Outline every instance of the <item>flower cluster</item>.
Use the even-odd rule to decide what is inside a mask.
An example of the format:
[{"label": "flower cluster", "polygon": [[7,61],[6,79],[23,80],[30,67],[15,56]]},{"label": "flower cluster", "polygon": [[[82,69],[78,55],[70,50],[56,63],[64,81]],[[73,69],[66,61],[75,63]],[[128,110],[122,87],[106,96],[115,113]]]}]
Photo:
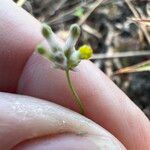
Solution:
[{"label": "flower cluster", "polygon": [[87,45],[85,45],[79,48],[79,50],[77,50],[76,51],[75,46],[80,35],[80,28],[77,24],[73,24],[70,28],[70,32],[68,37],[64,45],[59,40],[55,33],[52,30],[49,25],[43,24],[42,27],[42,33],[44,37],[45,37],[49,44],[50,48],[48,51],[43,45],[39,44],[37,47],[37,49],[38,53],[50,60],[54,63],[55,67],[66,71],[67,70],[72,70],[79,64],[82,59],[89,59],[92,55],[93,52],[92,51],[91,47]]}]

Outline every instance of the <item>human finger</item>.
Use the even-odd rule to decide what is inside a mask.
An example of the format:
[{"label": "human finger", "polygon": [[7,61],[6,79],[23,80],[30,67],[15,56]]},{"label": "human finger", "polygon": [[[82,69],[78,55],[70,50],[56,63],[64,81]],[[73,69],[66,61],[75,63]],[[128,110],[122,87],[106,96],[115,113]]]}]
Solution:
[{"label": "human finger", "polygon": [[[63,147],[61,143],[63,140],[59,135],[61,134],[64,136],[64,140],[65,143],[65,138],[69,137],[75,139],[76,134],[80,138],[75,140],[78,142],[83,139],[84,144],[89,142],[87,141],[91,141],[91,145],[88,146],[93,146],[95,150],[101,149],[105,148],[110,149],[112,148],[117,150],[125,149],[122,145],[117,139],[104,129],[96,124],[90,120],[74,112],[50,102],[49,102],[31,97],[15,95],[6,93],[0,93],[0,149],[6,150],[10,150],[17,146],[20,143],[24,141],[36,138],[41,138],[42,143],[42,137],[51,137],[51,140],[55,140],[60,138],[60,142],[57,142],[58,148]],[[34,146],[37,146],[32,142],[28,142],[26,145]],[[49,146],[52,144],[57,145],[53,141]],[[56,138],[52,136],[57,135]]]}]

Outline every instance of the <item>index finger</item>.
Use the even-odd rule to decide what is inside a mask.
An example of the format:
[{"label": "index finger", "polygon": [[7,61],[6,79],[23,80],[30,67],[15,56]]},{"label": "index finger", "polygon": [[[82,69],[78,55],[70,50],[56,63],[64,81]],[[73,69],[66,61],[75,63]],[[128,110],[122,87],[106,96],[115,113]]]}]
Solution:
[{"label": "index finger", "polygon": [[0,0],[0,91],[12,92],[16,92],[18,81],[20,77],[23,68],[26,62],[29,57],[33,52],[36,44],[38,44],[43,38],[40,33],[40,23],[34,18],[22,9],[18,7],[16,7],[16,4],[10,0]]}]

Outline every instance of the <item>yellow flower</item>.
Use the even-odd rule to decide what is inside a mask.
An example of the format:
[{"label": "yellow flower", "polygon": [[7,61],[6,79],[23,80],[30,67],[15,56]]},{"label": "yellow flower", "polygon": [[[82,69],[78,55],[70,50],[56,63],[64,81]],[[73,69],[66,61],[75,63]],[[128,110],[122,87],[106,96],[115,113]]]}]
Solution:
[{"label": "yellow flower", "polygon": [[91,47],[87,45],[84,45],[79,48],[80,56],[81,59],[88,59],[92,56],[93,52],[92,48]]}]

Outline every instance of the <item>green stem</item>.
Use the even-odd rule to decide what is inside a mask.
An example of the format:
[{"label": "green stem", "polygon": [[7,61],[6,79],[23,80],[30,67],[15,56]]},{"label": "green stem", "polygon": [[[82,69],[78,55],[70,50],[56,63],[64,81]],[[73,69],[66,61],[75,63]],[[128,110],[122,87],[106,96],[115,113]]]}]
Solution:
[{"label": "green stem", "polygon": [[84,112],[84,108],[82,102],[79,97],[75,90],[74,86],[73,85],[70,77],[70,73],[69,70],[66,70],[66,74],[69,87],[74,97],[74,99],[75,103],[79,106],[80,110],[80,112],[83,116]]}]

